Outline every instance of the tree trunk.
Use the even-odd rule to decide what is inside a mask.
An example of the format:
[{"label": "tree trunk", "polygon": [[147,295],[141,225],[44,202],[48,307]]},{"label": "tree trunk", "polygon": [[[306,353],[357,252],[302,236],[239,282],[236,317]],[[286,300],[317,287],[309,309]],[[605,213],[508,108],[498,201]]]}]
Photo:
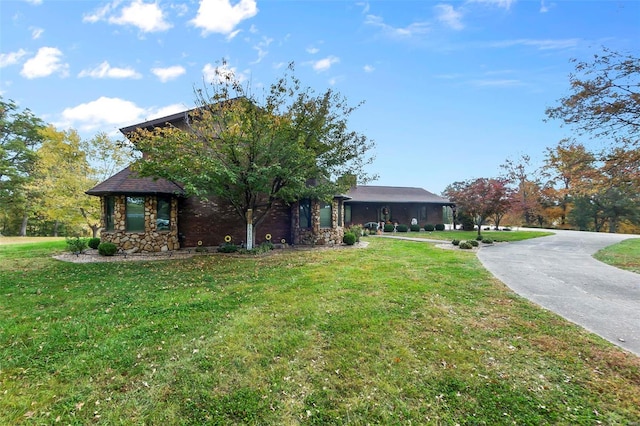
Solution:
[{"label": "tree trunk", "polygon": [[54,221],[53,232],[53,237],[58,237],[58,235],[59,221],[57,220]]},{"label": "tree trunk", "polygon": [[89,225],[91,230],[92,230],[92,236],[93,238],[97,238],[98,236],[98,232],[100,228],[100,226],[98,225]]},{"label": "tree trunk", "polygon": [[28,213],[25,211],[23,215],[22,221],[20,229],[19,236],[23,237],[27,236],[26,235],[28,220]]}]

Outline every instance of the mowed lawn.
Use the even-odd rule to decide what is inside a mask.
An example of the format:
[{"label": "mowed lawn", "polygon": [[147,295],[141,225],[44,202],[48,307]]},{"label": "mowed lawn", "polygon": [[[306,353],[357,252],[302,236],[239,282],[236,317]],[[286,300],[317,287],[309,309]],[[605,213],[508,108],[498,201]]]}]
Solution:
[{"label": "mowed lawn", "polygon": [[515,295],[483,269],[472,252],[439,249],[430,243],[369,238],[367,247],[303,251],[281,250],[259,256],[207,255],[184,260],[80,264],[52,260],[49,254],[64,247],[64,241],[42,244],[0,245],[0,424],[283,424],[287,425],[396,424],[508,424],[625,425],[640,421],[640,359]]}]

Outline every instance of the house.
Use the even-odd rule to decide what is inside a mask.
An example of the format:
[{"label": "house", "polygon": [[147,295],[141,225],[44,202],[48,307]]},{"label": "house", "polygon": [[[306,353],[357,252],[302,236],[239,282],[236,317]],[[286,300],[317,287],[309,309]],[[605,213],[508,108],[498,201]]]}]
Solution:
[{"label": "house", "polygon": [[[101,240],[115,243],[123,251],[158,252],[190,247],[213,247],[228,242],[240,245],[245,244],[247,232],[246,223],[231,206],[221,199],[212,196],[205,199],[187,196],[181,184],[166,180],[139,176],[129,166],[85,192],[101,198],[102,218]],[[292,203],[276,202],[255,232],[254,236],[256,245],[266,241],[299,245],[341,245],[345,227],[370,221],[393,220],[408,224],[414,216],[421,222],[442,223],[442,206],[450,205],[449,201],[419,188],[406,188],[357,186],[346,194],[334,196],[330,202],[308,199],[302,199]],[[140,128],[148,129],[169,125],[185,129],[190,111],[180,113],[130,126],[120,129],[125,136]]]},{"label": "house", "polygon": [[345,202],[345,222],[346,226],[371,222],[399,223],[409,225],[415,220],[419,225],[444,223],[444,216],[443,209],[453,205],[448,199],[436,195],[421,188],[411,187],[369,186],[356,186],[346,193],[349,198]]}]

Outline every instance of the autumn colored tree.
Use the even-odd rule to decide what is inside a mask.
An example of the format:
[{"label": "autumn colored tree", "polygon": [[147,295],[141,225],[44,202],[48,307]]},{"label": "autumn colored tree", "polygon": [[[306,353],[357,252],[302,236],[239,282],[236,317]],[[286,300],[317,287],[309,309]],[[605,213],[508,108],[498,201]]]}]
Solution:
[{"label": "autumn colored tree", "polygon": [[[213,195],[225,200],[246,223],[255,237],[255,230],[268,214],[277,200],[290,202],[305,198],[328,199],[345,190],[348,179],[339,179],[343,176],[357,176],[359,181],[367,181],[364,166],[373,160],[368,154],[374,145],[366,137],[348,129],[348,118],[357,107],[349,106],[344,98],[331,90],[318,94],[308,88],[302,88],[290,65],[288,72],[269,87],[262,100],[254,95],[249,88],[243,87],[228,71],[219,73],[210,87],[196,91],[198,107],[190,112],[188,129],[184,130],[168,127],[137,131],[130,139],[146,155],[134,164],[134,169],[144,176],[160,177],[182,183],[187,194],[202,197]],[[248,239],[248,249],[254,243]]]},{"label": "autumn colored tree", "polygon": [[555,198],[559,210],[557,215],[560,220],[560,225],[564,225],[573,197],[591,192],[593,179],[595,175],[595,165],[596,159],[595,155],[587,150],[585,146],[569,139],[563,139],[554,148],[547,148],[545,162],[543,169],[548,180],[546,193],[549,198]]},{"label": "autumn colored tree", "polygon": [[480,236],[482,226],[488,217],[493,216],[498,218],[497,227],[499,224],[499,220],[511,207],[513,193],[511,189],[507,187],[507,182],[503,179],[498,179],[478,178],[478,179],[462,182],[456,182],[445,188],[444,195],[456,204],[457,209],[464,215],[470,216],[473,220],[477,228],[478,236]]},{"label": "autumn colored tree", "polygon": [[520,216],[526,225],[532,225],[539,219],[541,206],[539,205],[540,193],[542,189],[537,175],[537,171],[532,170],[531,160],[529,155],[524,154],[517,159],[508,159],[500,166],[504,172],[503,179],[515,188],[515,192],[513,195],[512,209],[514,213]]},{"label": "autumn colored tree", "polygon": [[570,74],[569,81],[572,93],[559,100],[559,105],[547,108],[546,113],[549,119],[558,119],[576,129],[579,135],[585,134],[600,140],[612,140],[621,145],[631,145],[637,147],[640,143],[640,58],[603,48],[603,53],[594,55],[593,60],[580,62],[573,60],[576,64],[574,73]]}]

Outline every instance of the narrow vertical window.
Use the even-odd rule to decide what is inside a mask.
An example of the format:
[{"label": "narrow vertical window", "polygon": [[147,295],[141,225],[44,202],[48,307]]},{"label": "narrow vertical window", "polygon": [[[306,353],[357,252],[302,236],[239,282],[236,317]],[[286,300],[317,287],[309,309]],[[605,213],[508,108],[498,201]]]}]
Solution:
[{"label": "narrow vertical window", "polygon": [[156,228],[159,231],[168,231],[170,228],[171,206],[171,197],[162,197],[158,196],[157,201]]},{"label": "narrow vertical window", "polygon": [[144,205],[145,201],[145,197],[126,197],[126,230],[129,232],[144,232],[145,228]]},{"label": "narrow vertical window", "polygon": [[320,227],[323,228],[328,228],[332,227],[332,207],[330,203],[324,203],[320,205]]},{"label": "narrow vertical window", "polygon": [[104,199],[104,218],[105,222],[104,225],[106,231],[114,231],[114,223],[115,201],[115,197],[111,196],[106,196]]},{"label": "narrow vertical window", "polygon": [[344,220],[346,224],[351,224],[352,220],[351,205],[344,205]]},{"label": "narrow vertical window", "polygon": [[299,227],[302,228],[311,228],[311,203],[309,199],[304,199],[299,201],[299,218],[300,222]]}]

